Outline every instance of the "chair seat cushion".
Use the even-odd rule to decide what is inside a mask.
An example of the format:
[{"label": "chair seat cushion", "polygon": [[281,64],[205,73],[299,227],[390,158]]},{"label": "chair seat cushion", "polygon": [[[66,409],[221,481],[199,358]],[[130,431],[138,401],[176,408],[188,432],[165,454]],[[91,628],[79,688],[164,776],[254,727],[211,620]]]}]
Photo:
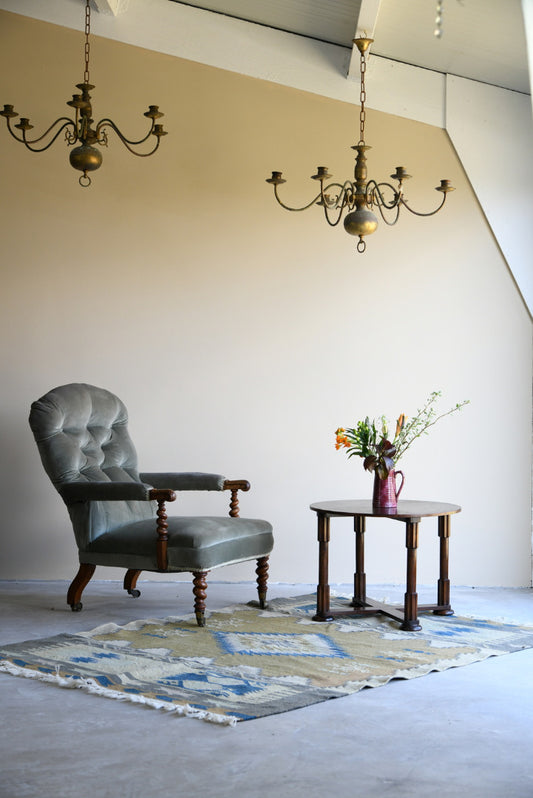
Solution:
[{"label": "chair seat cushion", "polygon": [[[168,572],[209,570],[215,567],[269,555],[273,547],[272,525],[266,521],[254,519],[206,516],[182,517],[168,517]],[[155,518],[131,523],[101,535],[80,552],[80,561],[97,565],[104,565],[151,571],[158,571],[156,552],[157,533]]]}]

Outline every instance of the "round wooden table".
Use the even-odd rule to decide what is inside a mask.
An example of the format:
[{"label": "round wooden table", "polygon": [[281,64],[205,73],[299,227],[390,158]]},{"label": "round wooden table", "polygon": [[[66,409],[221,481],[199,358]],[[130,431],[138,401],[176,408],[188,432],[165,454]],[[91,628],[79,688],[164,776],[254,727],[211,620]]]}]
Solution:
[{"label": "round wooden table", "polygon": [[[399,501],[396,509],[374,508],[372,502],[364,500],[339,500],[313,503],[309,506],[317,515],[319,551],[319,579],[317,589],[317,609],[313,621],[329,621],[337,617],[346,617],[382,613],[401,622],[401,630],[417,631],[422,628],[418,619],[418,613],[430,611],[438,615],[452,615],[453,611],[450,605],[450,583],[448,575],[450,524],[450,516],[461,511],[458,505],[429,501]],[[387,518],[404,523],[407,554],[406,592],[403,606],[396,607],[366,597],[366,575],[364,569],[364,539],[366,518]],[[330,601],[328,549],[330,540],[330,519],[338,517],[354,517],[355,548],[354,595],[351,604],[352,609],[330,611]],[[439,574],[437,585],[437,604],[419,606],[416,584],[416,570],[419,526],[421,518],[438,517],[438,536],[440,541]]]}]

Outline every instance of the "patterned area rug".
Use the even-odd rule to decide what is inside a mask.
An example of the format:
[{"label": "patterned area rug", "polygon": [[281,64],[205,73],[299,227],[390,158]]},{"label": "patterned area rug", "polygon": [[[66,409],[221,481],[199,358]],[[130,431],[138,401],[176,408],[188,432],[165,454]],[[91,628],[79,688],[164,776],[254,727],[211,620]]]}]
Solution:
[{"label": "patterned area rug", "polygon": [[[192,616],[131,622],[122,628],[111,623],[86,633],[64,634],[0,647],[0,667],[2,671],[121,700],[127,700],[184,715],[228,725],[294,709],[357,692],[363,688],[383,685],[396,678],[407,679],[479,661],[488,657],[533,647],[533,628],[455,617],[422,616],[422,632],[402,632],[396,622],[380,615],[346,619],[319,624],[310,620],[316,609],[314,596],[302,596],[290,599],[274,599],[266,611],[246,605],[235,605],[210,614],[205,628],[198,628]],[[346,605],[348,599],[333,599],[332,609]]]}]

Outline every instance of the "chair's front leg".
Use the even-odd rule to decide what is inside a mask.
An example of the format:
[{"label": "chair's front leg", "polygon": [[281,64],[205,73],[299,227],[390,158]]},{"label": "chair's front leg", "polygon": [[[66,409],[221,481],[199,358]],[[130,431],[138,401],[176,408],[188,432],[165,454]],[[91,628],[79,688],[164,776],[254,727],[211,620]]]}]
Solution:
[{"label": "chair's front leg", "polygon": [[268,580],[269,560],[268,555],[257,559],[257,566],[256,570],[257,578],[257,587],[259,603],[260,608],[263,609],[266,607],[267,585]]},{"label": "chair's front leg", "polygon": [[81,597],[84,589],[94,574],[96,566],[92,564],[85,563],[81,563],[79,569],[68,590],[67,597],[67,602],[70,606],[73,612],[77,612],[81,611],[83,606],[81,602]]},{"label": "chair's front leg", "polygon": [[194,610],[198,626],[202,627],[205,626],[205,604],[207,585],[206,578],[208,571],[198,571],[193,573],[193,592],[195,599],[194,606]]}]

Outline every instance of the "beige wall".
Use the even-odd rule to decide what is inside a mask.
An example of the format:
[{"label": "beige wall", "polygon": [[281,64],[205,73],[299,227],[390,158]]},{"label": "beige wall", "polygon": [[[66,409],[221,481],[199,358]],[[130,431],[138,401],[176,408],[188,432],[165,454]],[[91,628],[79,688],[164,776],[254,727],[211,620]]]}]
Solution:
[{"label": "beige wall", "polygon": [[[377,112],[368,112],[369,172],[383,180],[401,163],[416,177],[408,188],[414,205],[430,209],[440,177],[449,177],[457,188],[446,210],[432,219],[403,218],[395,229],[380,227],[361,257],[344,231],[327,227],[315,209],[299,215],[280,210],[264,181],[272,169],[283,169],[290,182],[284,187],[287,200],[304,204],[315,184],[307,179],[323,163],[339,178],[349,178],[353,161],[350,145],[358,138],[357,110],[346,104],[93,37],[91,78],[96,119],[110,115],[132,137],[142,134],[146,105],[159,102],[169,134],[153,159],[135,159],[113,138],[89,190],[80,188],[63,143],[34,156],[0,130],[2,279],[0,449],[2,508],[0,578],[71,578],[77,560],[66,512],[42,470],[26,419],[31,401],[59,383],[82,380],[114,390],[126,402],[143,470],[211,470],[252,481],[252,491],[242,498],[242,513],[272,520],[277,535],[270,576],[275,581],[316,581],[316,532],[308,504],[317,499],[371,496],[372,477],[333,448],[333,431],[366,415],[412,413],[432,390],[443,390],[442,408],[468,397],[472,404],[415,444],[401,465],[407,476],[404,497],[458,502],[464,509],[452,522],[452,580],[459,585],[530,585],[531,321],[444,131]],[[0,102],[10,102],[40,130],[60,113],[82,75],[82,44],[79,33],[0,12]],[[402,527],[386,521],[369,524],[367,568],[369,582],[401,582],[404,577]],[[333,526],[331,582],[349,581],[353,572],[351,524],[338,521]],[[429,584],[436,576],[435,524],[423,523],[418,580]],[[251,566],[230,567],[215,576],[226,580],[253,579]],[[200,509],[196,496],[180,501],[181,512]],[[221,496],[208,496],[208,512],[221,508]],[[120,573],[101,569],[96,576],[115,579]],[[13,69],[26,56],[24,71]]]}]

